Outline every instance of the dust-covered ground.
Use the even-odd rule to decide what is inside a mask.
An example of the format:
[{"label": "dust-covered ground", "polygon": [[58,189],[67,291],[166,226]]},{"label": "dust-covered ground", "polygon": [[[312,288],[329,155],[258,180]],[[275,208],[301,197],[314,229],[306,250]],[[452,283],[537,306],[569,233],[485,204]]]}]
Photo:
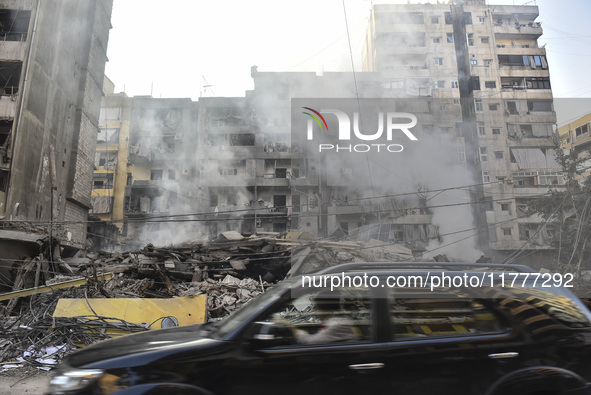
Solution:
[{"label": "dust-covered ground", "polygon": [[24,367],[17,369],[13,369],[0,373],[0,395],[20,395],[24,394],[31,395],[39,395],[43,394],[47,391],[49,382],[54,373],[53,371],[48,372],[39,370],[35,368],[30,368]]}]

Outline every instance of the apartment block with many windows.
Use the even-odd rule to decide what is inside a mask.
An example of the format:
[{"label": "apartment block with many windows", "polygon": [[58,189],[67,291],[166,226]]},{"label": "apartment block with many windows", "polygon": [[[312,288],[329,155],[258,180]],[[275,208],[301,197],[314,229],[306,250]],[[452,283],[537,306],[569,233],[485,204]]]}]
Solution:
[{"label": "apartment block with many windows", "polygon": [[486,5],[484,0],[467,0],[450,4],[374,5],[364,51],[364,70],[391,73],[396,86],[407,91],[419,82],[434,89],[433,96],[444,95],[449,101],[461,104],[461,113],[456,115],[465,144],[465,157],[473,176],[472,200],[474,204],[475,228],[479,230],[479,246],[500,261],[522,247],[527,257],[524,263],[548,262],[552,230],[545,227],[541,218],[527,216],[524,212],[529,199],[563,183],[561,171],[554,159],[556,142],[552,132],[556,119],[553,107],[548,65],[544,48],[540,48],[537,41],[542,34],[541,24],[537,20],[538,6]]}]

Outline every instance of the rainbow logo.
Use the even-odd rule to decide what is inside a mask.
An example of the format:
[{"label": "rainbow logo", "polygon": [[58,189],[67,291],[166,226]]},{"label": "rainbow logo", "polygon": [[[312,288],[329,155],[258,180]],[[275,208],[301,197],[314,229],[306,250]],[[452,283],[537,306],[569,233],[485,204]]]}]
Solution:
[{"label": "rainbow logo", "polygon": [[[322,115],[317,111],[311,108],[307,107],[301,107],[303,108],[310,111],[318,116],[322,121],[323,122],[327,132],[328,132],[328,128],[327,123]],[[318,124],[319,125],[321,130],[323,129],[322,123],[320,121],[316,116],[308,112],[303,112],[303,114],[305,114],[309,116],[315,120]]]}]

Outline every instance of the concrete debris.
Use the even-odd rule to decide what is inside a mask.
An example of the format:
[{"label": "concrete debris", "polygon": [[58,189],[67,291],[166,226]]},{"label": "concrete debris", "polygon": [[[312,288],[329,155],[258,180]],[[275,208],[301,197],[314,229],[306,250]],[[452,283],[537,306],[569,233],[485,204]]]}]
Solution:
[{"label": "concrete debris", "polygon": [[224,232],[212,242],[198,242],[163,248],[148,244],[144,249],[122,252],[72,252],[68,257],[55,240],[42,239],[38,241],[38,254],[17,260],[11,257],[13,275],[11,286],[6,293],[0,295],[0,323],[3,329],[0,333],[0,366],[27,365],[49,368],[69,351],[111,337],[112,333],[123,331],[128,333],[149,330],[146,322],[134,317],[133,322],[125,321],[129,316],[111,314],[107,317],[95,310],[92,315],[66,317],[52,316],[60,299],[69,298],[85,301],[101,298],[171,298],[206,295],[206,321],[216,321],[238,309],[279,281],[289,276],[311,272],[342,263],[369,261],[411,261],[411,251],[402,246],[372,240],[369,244],[352,241],[316,240],[301,232],[292,232],[254,236],[231,232]]}]

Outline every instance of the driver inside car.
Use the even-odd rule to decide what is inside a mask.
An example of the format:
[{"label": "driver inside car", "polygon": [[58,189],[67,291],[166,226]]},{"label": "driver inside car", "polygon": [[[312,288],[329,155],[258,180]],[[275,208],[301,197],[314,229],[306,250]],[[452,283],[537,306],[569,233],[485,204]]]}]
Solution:
[{"label": "driver inside car", "polygon": [[292,330],[293,335],[297,343],[304,344],[313,344],[334,342],[359,339],[363,337],[362,331],[356,324],[354,320],[346,316],[340,308],[340,300],[330,299],[326,299],[318,296],[313,300],[314,308],[314,315],[321,324],[316,331],[310,331],[298,328],[291,322],[281,319],[277,322],[282,323]]}]

